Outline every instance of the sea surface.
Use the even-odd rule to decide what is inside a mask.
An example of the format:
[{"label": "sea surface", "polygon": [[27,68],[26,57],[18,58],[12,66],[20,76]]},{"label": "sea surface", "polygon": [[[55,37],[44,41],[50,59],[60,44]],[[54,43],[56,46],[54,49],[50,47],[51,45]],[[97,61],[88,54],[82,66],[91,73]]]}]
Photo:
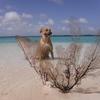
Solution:
[{"label": "sea surface", "polygon": [[[65,42],[63,43],[68,42],[80,42],[85,43],[83,42],[88,43],[94,42],[92,43],[94,43],[98,41],[100,42],[100,36],[95,36],[89,35],[85,36],[87,35],[81,36],[73,36],[65,35],[62,35],[58,36],[52,36],[51,38],[53,42]],[[0,37],[0,43],[16,43],[16,36],[7,36],[5,37]],[[42,37],[38,36],[26,36],[29,38],[33,41],[40,41],[38,40]]]}]

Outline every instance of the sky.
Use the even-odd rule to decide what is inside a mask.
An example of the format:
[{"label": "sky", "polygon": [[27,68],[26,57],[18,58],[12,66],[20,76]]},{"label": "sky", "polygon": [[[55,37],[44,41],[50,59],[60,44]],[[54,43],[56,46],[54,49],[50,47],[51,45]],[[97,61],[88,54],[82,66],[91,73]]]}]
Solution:
[{"label": "sky", "polygon": [[100,0],[0,0],[0,36],[6,36],[25,35],[40,35],[39,31],[41,27],[47,26],[51,28],[53,32],[53,34],[61,35],[64,34],[70,34],[70,28],[69,26],[70,22],[70,18],[74,18],[78,23],[80,26],[82,31],[81,34],[97,34],[99,30],[100,26]]}]

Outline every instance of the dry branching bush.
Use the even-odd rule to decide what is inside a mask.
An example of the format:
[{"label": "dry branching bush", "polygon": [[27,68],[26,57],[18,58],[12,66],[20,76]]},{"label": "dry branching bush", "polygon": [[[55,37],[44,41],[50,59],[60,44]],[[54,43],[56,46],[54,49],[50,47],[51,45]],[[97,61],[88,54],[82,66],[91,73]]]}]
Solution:
[{"label": "dry branching bush", "polygon": [[[34,49],[33,47],[35,47],[35,44],[32,46],[32,42],[30,45],[30,41],[24,38],[19,38],[17,39],[20,44],[23,51],[26,56],[27,60],[29,61],[31,65],[35,70],[41,77],[43,84],[46,84],[47,80],[48,81],[52,84],[50,85],[59,89],[63,92],[66,93],[70,91],[74,87],[81,82],[82,79],[88,74],[88,75],[92,75],[92,73],[91,72],[97,69],[100,69],[100,42],[98,43],[92,43],[88,44],[80,43],[76,40],[79,40],[79,37],[78,37],[81,33],[80,26],[78,22],[78,20],[72,18],[71,17],[69,26],[70,28],[70,32],[73,36],[72,40],[76,43],[70,43],[68,46],[68,47],[57,46],[56,49],[57,56],[54,60],[50,59],[46,60],[38,60],[34,58],[32,60],[31,57],[33,54],[31,49],[30,49],[31,47]],[[99,38],[97,42],[100,41],[100,39]],[[77,39],[76,37],[77,34]]]},{"label": "dry branching bush", "polygon": [[[86,76],[88,72],[90,72],[95,69],[100,68],[99,65],[100,65],[99,60],[100,62],[100,55],[97,54],[100,54],[100,48],[98,44],[96,44],[88,46],[87,46],[86,50],[87,49],[89,50],[84,51],[84,48],[82,44],[77,43],[74,43],[70,44],[67,48],[63,48],[61,49],[61,46],[57,47],[58,57],[57,55],[58,59],[52,60],[45,60],[37,61],[36,65],[35,66],[37,70],[37,71],[41,77],[44,85],[47,81],[51,82],[51,85],[54,87],[58,88],[63,92],[65,93],[70,91],[73,87],[80,83],[81,79],[82,79]],[[61,50],[63,49],[63,53],[62,51],[59,50]],[[83,52],[83,56],[82,54]],[[62,57],[61,55],[62,53]]]}]

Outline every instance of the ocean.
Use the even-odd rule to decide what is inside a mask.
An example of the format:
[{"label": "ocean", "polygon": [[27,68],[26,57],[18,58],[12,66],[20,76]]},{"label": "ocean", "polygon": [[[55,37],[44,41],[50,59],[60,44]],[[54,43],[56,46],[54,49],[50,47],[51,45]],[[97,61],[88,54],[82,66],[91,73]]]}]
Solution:
[{"label": "ocean", "polygon": [[[93,43],[97,41],[100,41],[100,36],[84,35],[80,36],[75,36],[73,37],[69,35],[62,35],[60,36],[52,36],[51,38],[53,42],[80,42],[85,43],[83,42],[87,43],[91,43],[92,42]],[[5,37],[0,37],[0,43],[15,43],[16,41],[16,37],[14,36],[7,36]],[[40,37],[41,36],[26,36],[29,38],[33,41],[39,41]]]}]

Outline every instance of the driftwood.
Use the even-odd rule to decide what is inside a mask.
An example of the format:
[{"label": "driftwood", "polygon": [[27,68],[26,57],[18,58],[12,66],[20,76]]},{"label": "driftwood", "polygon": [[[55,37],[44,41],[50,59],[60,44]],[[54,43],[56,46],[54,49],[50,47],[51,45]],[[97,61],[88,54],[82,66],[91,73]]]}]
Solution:
[{"label": "driftwood", "polygon": [[[78,84],[80,83],[80,82],[87,74],[92,72],[92,70],[96,69],[100,69],[100,62],[99,64],[100,58],[100,48],[99,44],[96,44],[96,43],[89,47],[88,50],[85,51],[84,55],[85,55],[81,62],[78,61],[80,60],[82,55],[81,55],[83,44],[76,43],[72,43],[67,47],[69,48],[62,48],[61,50],[61,46],[57,47],[57,49],[56,49],[58,53],[57,55],[58,59],[50,60],[52,59],[46,60],[41,60],[41,61],[31,57],[35,54],[35,51],[37,47],[38,43],[37,42],[33,42],[29,39],[25,37],[17,37],[17,41],[20,46],[22,49],[25,55],[25,56],[29,62],[31,66],[35,69],[37,73],[41,76],[44,85],[47,82],[45,81],[49,81],[51,84],[53,86],[60,89],[63,92],[69,92],[74,87]],[[62,56],[61,54],[62,52]],[[60,57],[59,55],[60,53]],[[64,51],[61,51],[62,50]]]}]

